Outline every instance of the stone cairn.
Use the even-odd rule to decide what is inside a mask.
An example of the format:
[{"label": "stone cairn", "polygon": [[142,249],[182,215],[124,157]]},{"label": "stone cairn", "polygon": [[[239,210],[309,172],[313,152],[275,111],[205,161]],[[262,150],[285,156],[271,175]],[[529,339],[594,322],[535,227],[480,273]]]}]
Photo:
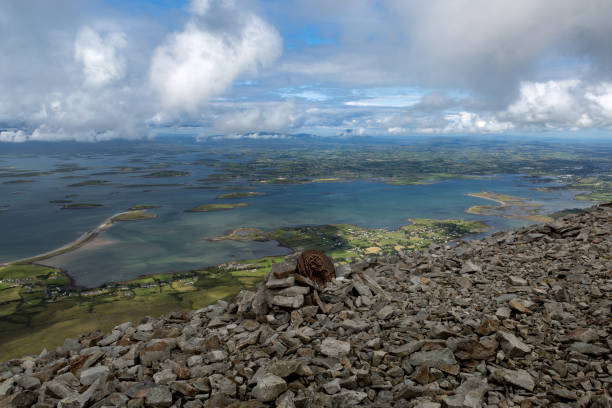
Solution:
[{"label": "stone cairn", "polygon": [[[148,318],[137,324],[129,322],[117,326],[109,333],[94,332],[66,342],[55,350],[0,363],[0,407],[235,407],[252,408],[269,406],[286,408],[327,407],[610,407],[612,384],[612,206],[608,203],[551,223],[495,234],[480,241],[460,242],[454,246],[432,246],[428,251],[360,261],[351,265],[337,265],[334,272],[321,261],[296,253],[274,267],[256,291],[243,291],[230,302],[223,301],[196,311],[171,313],[158,319]],[[300,270],[300,262],[322,272],[309,275]]]}]

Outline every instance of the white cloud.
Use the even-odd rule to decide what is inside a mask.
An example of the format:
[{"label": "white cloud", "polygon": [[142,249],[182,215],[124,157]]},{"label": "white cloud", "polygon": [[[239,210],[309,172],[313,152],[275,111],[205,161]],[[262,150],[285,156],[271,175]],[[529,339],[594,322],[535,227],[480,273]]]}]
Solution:
[{"label": "white cloud", "polygon": [[11,130],[7,131],[0,131],[0,142],[12,142],[19,143],[24,142],[28,140],[28,135],[24,132],[22,130],[12,131],[14,130]]},{"label": "white cloud", "polygon": [[443,129],[443,133],[459,133],[463,132],[472,133],[498,133],[507,131],[513,129],[514,125],[509,122],[499,122],[495,117],[488,118],[484,118],[477,114],[472,112],[464,112],[466,111],[455,114],[448,114],[445,118],[448,122],[447,126]]},{"label": "white cloud", "polygon": [[121,33],[109,33],[104,37],[89,27],[83,27],[78,33],[75,40],[74,49],[74,57],[76,61],[82,64],[82,69],[85,84],[90,86],[99,87],[120,79],[125,75],[125,59],[120,55],[120,51],[126,46],[125,36]]},{"label": "white cloud", "polygon": [[150,85],[159,94],[162,105],[166,108],[175,111],[186,111],[194,113],[206,102],[227,90],[235,79],[244,75],[256,75],[260,68],[268,66],[277,59],[281,52],[282,40],[277,31],[270,25],[253,13],[242,11],[230,1],[207,2],[195,1],[191,6],[198,14],[203,13],[209,18],[211,13],[234,13],[230,26],[214,27],[209,19],[201,20],[196,14],[187,24],[184,29],[169,36],[164,43],[154,51],[150,72]]},{"label": "white cloud", "polygon": [[518,119],[523,122],[532,123],[557,122],[575,122],[580,115],[580,107],[577,100],[576,94],[582,84],[579,80],[573,79],[568,80],[539,82],[523,82],[520,86],[520,95],[518,100],[509,106],[508,113],[511,117]]},{"label": "white cloud", "polygon": [[368,107],[394,107],[399,108],[412,106],[416,104],[420,101],[421,97],[420,95],[390,95],[386,96],[383,96],[350,101],[345,102],[345,105],[349,106]]},{"label": "white cloud", "polygon": [[237,133],[262,132],[282,132],[295,127],[301,117],[296,111],[294,101],[285,101],[277,104],[258,104],[258,106],[242,109],[237,106],[231,112],[220,115],[214,120],[213,130],[217,132]]}]

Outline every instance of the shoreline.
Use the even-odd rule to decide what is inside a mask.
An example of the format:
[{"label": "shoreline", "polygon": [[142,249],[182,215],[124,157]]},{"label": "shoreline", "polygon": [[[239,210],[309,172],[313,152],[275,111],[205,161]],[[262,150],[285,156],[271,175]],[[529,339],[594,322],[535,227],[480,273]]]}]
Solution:
[{"label": "shoreline", "polygon": [[501,206],[506,206],[509,204],[499,199],[492,198],[480,193],[469,193],[466,195],[473,197],[489,200],[497,203]]},{"label": "shoreline", "polygon": [[115,224],[116,217],[133,212],[134,211],[125,211],[113,215],[104,220],[102,223],[92,230],[84,233],[75,240],[53,250],[40,254],[0,264],[0,267],[4,267],[13,264],[33,263],[44,260],[73,251],[96,238],[99,234],[101,232],[111,227]]}]

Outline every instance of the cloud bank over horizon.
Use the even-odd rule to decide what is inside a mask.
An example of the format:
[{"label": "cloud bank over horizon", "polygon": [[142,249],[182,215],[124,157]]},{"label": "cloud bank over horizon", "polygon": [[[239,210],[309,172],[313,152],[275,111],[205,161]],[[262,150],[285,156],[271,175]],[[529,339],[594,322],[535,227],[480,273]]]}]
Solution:
[{"label": "cloud bank over horizon", "polygon": [[465,134],[563,132],[577,135],[612,131],[612,3],[606,0],[508,1],[469,0],[445,1],[366,0],[329,2],[321,0],[266,1],[256,0],[200,0],[127,4],[102,0],[60,0],[56,2],[7,0],[0,5],[0,50],[6,63],[0,64],[0,142],[51,140],[101,141],[122,138],[147,138],[189,125],[200,138],[222,134],[309,133],[327,136],[360,135]]}]

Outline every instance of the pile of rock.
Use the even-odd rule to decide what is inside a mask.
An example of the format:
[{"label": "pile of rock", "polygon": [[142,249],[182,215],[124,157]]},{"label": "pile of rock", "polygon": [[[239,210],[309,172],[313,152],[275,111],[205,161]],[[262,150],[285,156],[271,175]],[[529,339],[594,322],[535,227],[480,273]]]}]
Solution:
[{"label": "pile of rock", "polygon": [[162,318],[118,325],[110,334],[95,332],[67,342],[57,350],[0,364],[0,406],[31,407],[254,407],[273,406],[286,408],[371,406],[386,407],[469,407],[498,406],[609,407],[612,384],[612,205],[603,205],[549,224],[500,233],[479,241],[463,242],[453,247],[434,247],[424,253],[369,260],[337,267],[337,278],[323,288],[295,273],[295,256],[275,266],[257,291],[243,291],[231,302],[222,301],[198,311],[172,313]]}]

